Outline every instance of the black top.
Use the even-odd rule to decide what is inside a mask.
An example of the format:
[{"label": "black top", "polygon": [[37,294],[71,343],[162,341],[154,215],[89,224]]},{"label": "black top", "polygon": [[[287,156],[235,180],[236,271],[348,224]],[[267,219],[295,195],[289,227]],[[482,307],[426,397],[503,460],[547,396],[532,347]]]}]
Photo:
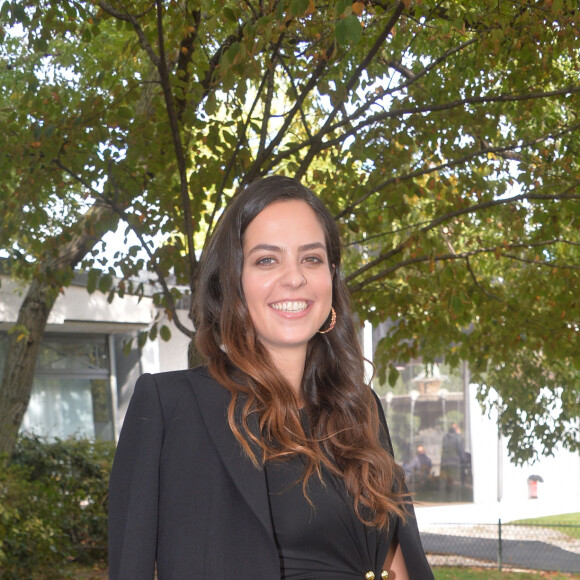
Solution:
[{"label": "black top", "polygon": [[323,468],[323,484],[315,473],[308,481],[307,493],[313,505],[309,504],[303,493],[301,478],[305,466],[303,458],[296,456],[286,461],[267,461],[265,467],[273,526],[280,559],[282,578],[286,580],[353,580],[363,578],[369,570],[375,573],[376,578],[380,578],[396,522],[391,522],[388,535],[363,524],[356,516],[352,500],[346,490],[344,483]]}]

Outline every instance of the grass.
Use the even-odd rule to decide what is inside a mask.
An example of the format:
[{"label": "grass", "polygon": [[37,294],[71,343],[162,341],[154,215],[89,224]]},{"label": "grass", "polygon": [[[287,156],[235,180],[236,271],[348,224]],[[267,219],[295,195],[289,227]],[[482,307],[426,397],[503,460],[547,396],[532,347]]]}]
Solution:
[{"label": "grass", "polygon": [[[580,540],[580,513],[571,513],[569,514],[564,514],[541,517],[542,518],[526,519],[509,522],[513,524],[544,525],[556,526],[556,529],[569,536]],[[558,526],[564,526],[561,528]]]},{"label": "grass", "polygon": [[106,568],[79,566],[75,565],[71,565],[63,577],[63,580],[108,580],[108,572]]},{"label": "grass", "polygon": [[435,567],[434,572],[435,580],[538,580],[542,578],[548,578],[551,580],[569,580],[574,578],[578,579],[578,575],[560,573],[556,572],[508,572],[489,569],[467,568]]},{"label": "grass", "polygon": [[[495,570],[486,568],[446,567],[435,567],[433,571],[436,580],[539,580],[545,578],[551,580],[565,580],[578,579],[579,575],[566,574],[554,572],[508,572]],[[87,568],[75,568],[70,570],[70,575],[63,577],[68,580],[69,578],[77,580],[106,580],[108,577],[106,571]]]}]

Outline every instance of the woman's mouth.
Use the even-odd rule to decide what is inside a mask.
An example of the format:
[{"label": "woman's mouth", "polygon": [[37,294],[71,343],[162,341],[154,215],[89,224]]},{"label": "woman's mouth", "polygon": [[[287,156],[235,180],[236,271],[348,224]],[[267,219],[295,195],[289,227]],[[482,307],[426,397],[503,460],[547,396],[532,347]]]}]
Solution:
[{"label": "woman's mouth", "polygon": [[282,312],[302,312],[308,308],[308,301],[284,301],[282,302],[277,302],[270,304],[273,309]]}]

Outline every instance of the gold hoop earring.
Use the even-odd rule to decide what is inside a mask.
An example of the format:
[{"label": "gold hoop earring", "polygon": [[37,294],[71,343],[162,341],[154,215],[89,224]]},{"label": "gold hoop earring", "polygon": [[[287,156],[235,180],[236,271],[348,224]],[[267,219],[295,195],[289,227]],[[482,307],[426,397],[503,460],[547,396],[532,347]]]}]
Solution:
[{"label": "gold hoop earring", "polygon": [[325,330],[319,330],[318,333],[323,334],[330,332],[334,327],[335,327],[337,318],[335,310],[332,306],[331,309],[331,319],[329,327]]}]

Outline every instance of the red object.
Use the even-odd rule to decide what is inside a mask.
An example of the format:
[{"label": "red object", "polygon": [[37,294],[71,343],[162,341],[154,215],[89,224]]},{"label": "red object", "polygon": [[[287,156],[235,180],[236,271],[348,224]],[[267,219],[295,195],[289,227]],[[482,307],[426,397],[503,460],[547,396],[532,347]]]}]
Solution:
[{"label": "red object", "polygon": [[528,479],[528,493],[529,499],[537,499],[537,481]]}]

